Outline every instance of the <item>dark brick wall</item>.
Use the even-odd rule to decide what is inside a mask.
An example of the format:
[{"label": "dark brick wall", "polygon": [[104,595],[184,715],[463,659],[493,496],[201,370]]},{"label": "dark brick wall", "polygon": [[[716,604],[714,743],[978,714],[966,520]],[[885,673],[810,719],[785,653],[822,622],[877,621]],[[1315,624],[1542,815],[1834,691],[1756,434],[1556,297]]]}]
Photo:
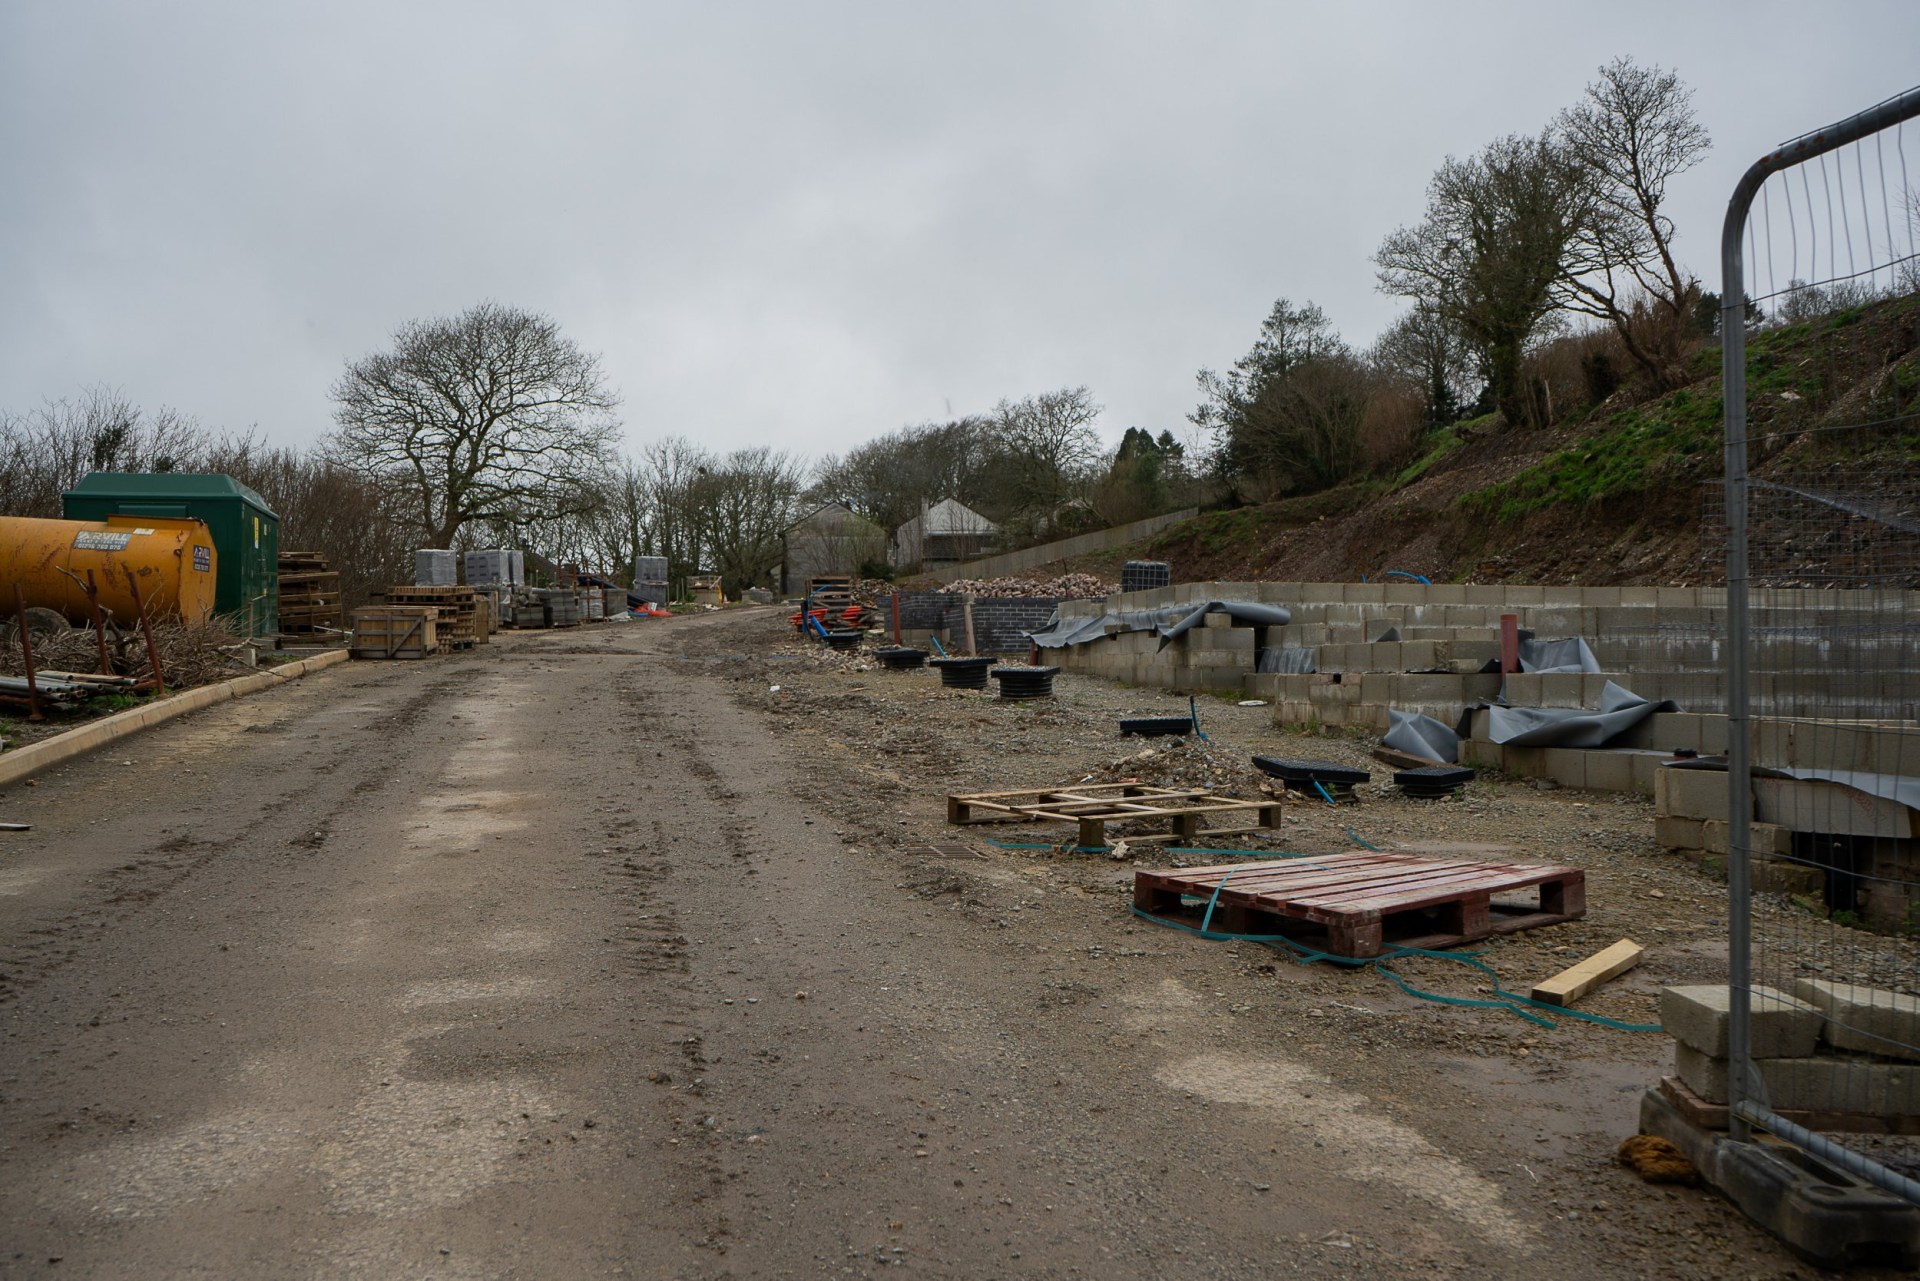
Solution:
[{"label": "dark brick wall", "polygon": [[1042,628],[1059,602],[1049,598],[976,598],[973,609],[976,644],[983,653],[1026,653],[1029,643],[1024,633]]},{"label": "dark brick wall", "polygon": [[[1043,628],[1060,600],[1055,598],[974,598],[973,612],[976,644],[982,653],[1026,654],[1028,643],[1025,633]],[[944,593],[914,592],[900,594],[901,628],[945,630],[958,645],[965,632],[963,596]],[[877,602],[881,624],[891,626],[890,598],[880,597]]]},{"label": "dark brick wall", "polygon": [[[947,594],[928,592],[910,592],[899,594],[901,613],[900,624],[903,628],[936,630],[948,626],[947,615],[950,606],[956,621],[959,617],[959,597]],[[877,601],[880,619],[891,626],[890,597],[880,597]]]}]

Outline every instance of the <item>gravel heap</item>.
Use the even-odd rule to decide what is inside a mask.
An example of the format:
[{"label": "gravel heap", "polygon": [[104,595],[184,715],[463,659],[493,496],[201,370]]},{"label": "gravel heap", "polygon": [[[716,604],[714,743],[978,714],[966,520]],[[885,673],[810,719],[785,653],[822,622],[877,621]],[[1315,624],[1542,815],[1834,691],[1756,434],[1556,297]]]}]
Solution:
[{"label": "gravel heap", "polygon": [[1070,573],[1048,578],[1008,577],[989,579],[961,579],[940,586],[937,591],[947,594],[970,594],[978,597],[1001,598],[1059,598],[1063,599],[1103,597],[1118,591],[1118,585],[1084,573]]}]

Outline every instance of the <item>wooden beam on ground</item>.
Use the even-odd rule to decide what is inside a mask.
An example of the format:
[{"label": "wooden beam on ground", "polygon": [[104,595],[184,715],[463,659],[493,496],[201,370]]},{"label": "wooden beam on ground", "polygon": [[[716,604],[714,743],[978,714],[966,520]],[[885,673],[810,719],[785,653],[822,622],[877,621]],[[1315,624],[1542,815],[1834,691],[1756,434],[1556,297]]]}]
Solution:
[{"label": "wooden beam on ground", "polygon": [[1644,955],[1644,948],[1629,939],[1624,939],[1534,986],[1530,995],[1533,1000],[1545,1004],[1566,1007],[1600,985],[1637,966]]}]

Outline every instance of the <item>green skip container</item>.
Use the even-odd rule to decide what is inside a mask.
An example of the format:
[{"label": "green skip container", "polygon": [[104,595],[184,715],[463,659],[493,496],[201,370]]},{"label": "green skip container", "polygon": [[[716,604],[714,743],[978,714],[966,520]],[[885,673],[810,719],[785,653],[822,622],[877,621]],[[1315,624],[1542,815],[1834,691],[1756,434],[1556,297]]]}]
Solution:
[{"label": "green skip container", "polygon": [[73,520],[102,520],[113,515],[195,518],[207,524],[216,549],[215,614],[228,617],[239,632],[248,637],[267,637],[278,632],[278,517],[255,492],[224,474],[93,472],[62,496],[64,517]]}]

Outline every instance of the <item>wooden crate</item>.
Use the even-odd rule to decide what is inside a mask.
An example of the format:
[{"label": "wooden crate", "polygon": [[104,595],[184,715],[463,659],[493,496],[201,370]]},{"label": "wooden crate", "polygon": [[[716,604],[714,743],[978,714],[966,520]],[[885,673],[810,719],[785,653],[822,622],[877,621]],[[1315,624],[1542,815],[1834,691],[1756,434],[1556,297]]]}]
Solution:
[{"label": "wooden crate", "polygon": [[386,593],[387,603],[436,607],[439,611],[439,632],[443,648],[468,648],[476,644],[476,591],[471,586],[423,586],[397,585],[389,588]]},{"label": "wooden crate", "polygon": [[442,652],[442,641],[438,631],[438,609],[432,606],[400,605],[389,604],[363,607],[352,612],[352,657],[375,659],[424,658]]}]

